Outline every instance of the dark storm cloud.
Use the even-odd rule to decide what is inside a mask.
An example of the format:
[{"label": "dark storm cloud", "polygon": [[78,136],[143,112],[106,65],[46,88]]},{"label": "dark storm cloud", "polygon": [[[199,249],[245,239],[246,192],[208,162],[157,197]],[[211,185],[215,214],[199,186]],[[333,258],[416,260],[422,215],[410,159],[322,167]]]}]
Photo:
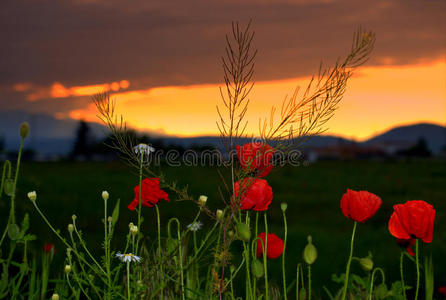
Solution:
[{"label": "dark storm cloud", "polygon": [[[130,81],[132,89],[146,89],[154,86],[191,84],[220,82],[222,75],[219,58],[224,52],[224,34],[230,31],[231,21],[237,20],[245,24],[251,18],[256,32],[254,46],[259,49],[256,67],[255,80],[279,79],[312,74],[316,70],[321,59],[330,62],[348,51],[353,31],[359,25],[374,30],[377,34],[376,50],[369,64],[379,65],[385,61],[395,64],[407,64],[437,59],[444,55],[446,41],[444,37],[446,1],[359,1],[355,0],[337,1],[306,1],[302,0],[266,1],[214,1],[204,0],[182,1],[153,1],[143,0],[121,1],[106,0],[100,1],[55,1],[3,0],[0,7],[0,89],[2,109],[23,104],[24,99],[5,92],[11,86],[17,83],[26,82],[47,87],[57,80],[66,86],[98,84],[126,79]],[[66,105],[77,107],[86,101],[72,101]]]}]

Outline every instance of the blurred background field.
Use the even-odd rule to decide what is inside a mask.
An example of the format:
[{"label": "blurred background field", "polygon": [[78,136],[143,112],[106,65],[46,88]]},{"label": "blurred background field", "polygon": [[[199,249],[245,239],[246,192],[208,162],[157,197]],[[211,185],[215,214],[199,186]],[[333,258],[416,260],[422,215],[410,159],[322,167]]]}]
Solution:
[{"label": "blurred background field", "polygon": [[[380,196],[384,205],[373,218],[358,227],[355,255],[364,258],[370,250],[374,257],[375,265],[383,268],[388,276],[388,283],[399,279],[399,248],[387,229],[387,222],[392,212],[392,205],[415,199],[422,199],[432,204],[437,212],[432,244],[422,246],[423,255],[433,254],[437,285],[446,285],[446,245],[445,200],[446,163],[433,159],[414,159],[410,160],[368,161],[320,161],[295,167],[288,166],[274,171],[267,177],[275,196],[268,212],[271,230],[283,238],[283,226],[280,202],[288,202],[288,222],[287,273],[294,274],[296,264],[302,261],[302,251],[306,243],[306,238],[310,233],[320,254],[314,266],[314,286],[317,294],[325,296],[322,287],[340,287],[331,281],[331,274],[344,272],[345,264],[347,258],[352,227],[352,222],[344,217],[340,210],[340,199],[346,189],[367,190]],[[31,231],[40,238],[30,246],[37,250],[49,241],[57,246],[56,260],[63,261],[66,251],[35,212],[26,196],[27,191],[36,190],[38,204],[52,222],[66,235],[67,224],[71,222],[71,215],[76,213],[79,228],[84,232],[89,246],[98,251],[101,246],[103,227],[101,220],[103,216],[103,202],[100,195],[103,190],[109,190],[112,207],[117,199],[121,199],[121,212],[115,245],[122,245],[122,238],[127,233],[129,221],[136,221],[136,213],[129,211],[126,206],[134,198],[133,189],[138,179],[135,171],[118,162],[23,162],[18,187],[17,214],[21,219],[26,212],[31,216]],[[169,180],[177,180],[179,185],[188,185],[190,194],[197,197],[201,194],[209,195],[208,204],[211,209],[223,208],[223,204],[218,188],[228,196],[216,167],[174,167],[162,166],[162,170]],[[168,218],[179,217],[184,227],[192,221],[196,212],[196,205],[190,202],[176,201],[174,193],[170,193],[171,203],[161,203],[162,222],[166,225]],[[156,230],[155,209],[144,208],[143,215],[146,221],[142,230],[154,237]],[[281,285],[280,259],[271,262],[270,280]],[[9,204],[3,201],[0,205],[0,217],[2,224],[6,222]],[[203,233],[213,221],[203,215],[199,219],[205,224]],[[406,260],[407,274],[415,273],[412,264]],[[364,274],[354,262],[353,270],[360,274]],[[221,167],[220,172],[228,178],[229,171]]]}]

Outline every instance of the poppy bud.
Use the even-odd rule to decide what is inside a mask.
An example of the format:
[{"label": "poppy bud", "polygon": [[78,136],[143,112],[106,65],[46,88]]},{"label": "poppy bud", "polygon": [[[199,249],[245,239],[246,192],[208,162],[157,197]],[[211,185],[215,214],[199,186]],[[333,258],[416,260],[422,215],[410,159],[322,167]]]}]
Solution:
[{"label": "poppy bud", "polygon": [[14,183],[12,179],[6,179],[4,183],[4,191],[7,196],[13,196],[14,192]]},{"label": "poppy bud", "polygon": [[208,197],[204,195],[201,195],[199,198],[198,202],[200,206],[205,206],[207,201]]},{"label": "poppy bud", "polygon": [[282,204],[281,202],[281,209],[284,213],[286,211],[287,207],[287,203],[283,202]]},{"label": "poppy bud", "polygon": [[242,223],[238,223],[236,226],[238,235],[241,240],[247,242],[250,240],[251,236],[250,228],[246,224]]},{"label": "poppy bud", "polygon": [[218,220],[221,220],[223,218],[223,214],[224,214],[222,210],[218,209],[216,212],[216,216]]},{"label": "poppy bud", "polygon": [[230,268],[230,272],[233,273],[234,273],[236,269],[234,265],[231,265]]},{"label": "poppy bud", "polygon": [[310,236],[308,236],[307,241],[308,239],[308,243],[304,249],[303,254],[303,258],[306,263],[310,265],[314,263],[316,261],[317,257],[317,251],[316,247],[312,244],[312,237]]},{"label": "poppy bud", "polygon": [[68,228],[69,233],[72,233],[74,230],[74,225],[72,224],[68,224],[67,230]]},{"label": "poppy bud", "polygon": [[169,255],[173,253],[178,247],[178,240],[170,238],[167,239],[166,251],[167,255]]},{"label": "poppy bud", "polygon": [[30,193],[29,191],[27,195],[28,197],[32,202],[36,201],[37,195],[35,191],[31,191]]},{"label": "poppy bud", "polygon": [[59,295],[56,293],[54,293],[51,298],[51,300],[59,300]]},{"label": "poppy bud", "polygon": [[264,274],[264,268],[262,263],[257,259],[254,259],[251,266],[251,270],[255,277],[257,278],[261,278]]},{"label": "poppy bud", "polygon": [[65,273],[69,274],[71,271],[72,270],[71,265],[66,265],[64,269]]},{"label": "poppy bud", "polygon": [[361,267],[364,271],[369,272],[373,270],[373,268],[374,264],[372,258],[371,260],[371,256],[367,256],[369,257],[361,258],[360,257],[359,262]]},{"label": "poppy bud", "polygon": [[20,136],[24,139],[26,138],[29,132],[29,124],[27,122],[23,122],[20,126]]},{"label": "poppy bud", "polygon": [[102,197],[104,201],[107,201],[109,198],[109,193],[107,191],[103,191],[102,193]]}]

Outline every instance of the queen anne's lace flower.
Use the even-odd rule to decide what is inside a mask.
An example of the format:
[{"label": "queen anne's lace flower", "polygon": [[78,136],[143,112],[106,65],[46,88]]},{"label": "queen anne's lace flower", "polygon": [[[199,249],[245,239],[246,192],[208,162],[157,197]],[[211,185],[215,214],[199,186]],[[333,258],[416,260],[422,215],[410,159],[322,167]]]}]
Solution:
[{"label": "queen anne's lace flower", "polygon": [[120,259],[121,261],[126,262],[140,262],[141,258],[140,256],[135,255],[131,253],[127,254],[122,254],[118,252],[116,255],[116,257]]},{"label": "queen anne's lace flower", "polygon": [[146,156],[150,154],[150,153],[155,151],[156,150],[152,147],[146,144],[141,143],[134,147],[133,149],[135,153],[135,154],[140,155],[146,155]]},{"label": "queen anne's lace flower", "polygon": [[200,228],[201,230],[202,224],[200,221],[195,221],[197,222],[194,222],[188,225],[187,228],[191,231],[195,232],[199,230]]}]

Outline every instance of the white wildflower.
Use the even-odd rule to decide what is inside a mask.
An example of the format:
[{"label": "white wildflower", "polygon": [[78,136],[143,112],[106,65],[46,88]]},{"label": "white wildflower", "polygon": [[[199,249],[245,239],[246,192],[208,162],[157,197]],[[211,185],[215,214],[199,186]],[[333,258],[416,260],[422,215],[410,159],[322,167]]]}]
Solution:
[{"label": "white wildflower", "polygon": [[118,252],[116,255],[116,257],[120,259],[121,261],[126,262],[140,262],[141,258],[140,256],[135,255],[131,253],[127,254],[122,254]]},{"label": "white wildflower", "polygon": [[133,148],[135,154],[140,155],[144,155],[148,156],[150,153],[155,151],[156,150],[152,147],[146,144],[141,143],[139,144]]},{"label": "white wildflower", "polygon": [[29,199],[33,202],[36,200],[37,196],[36,192],[35,191],[31,191],[30,193],[29,191],[27,195]]},{"label": "white wildflower", "polygon": [[197,221],[192,223],[187,226],[188,229],[194,232],[198,231],[202,227],[202,223],[199,221]]}]

